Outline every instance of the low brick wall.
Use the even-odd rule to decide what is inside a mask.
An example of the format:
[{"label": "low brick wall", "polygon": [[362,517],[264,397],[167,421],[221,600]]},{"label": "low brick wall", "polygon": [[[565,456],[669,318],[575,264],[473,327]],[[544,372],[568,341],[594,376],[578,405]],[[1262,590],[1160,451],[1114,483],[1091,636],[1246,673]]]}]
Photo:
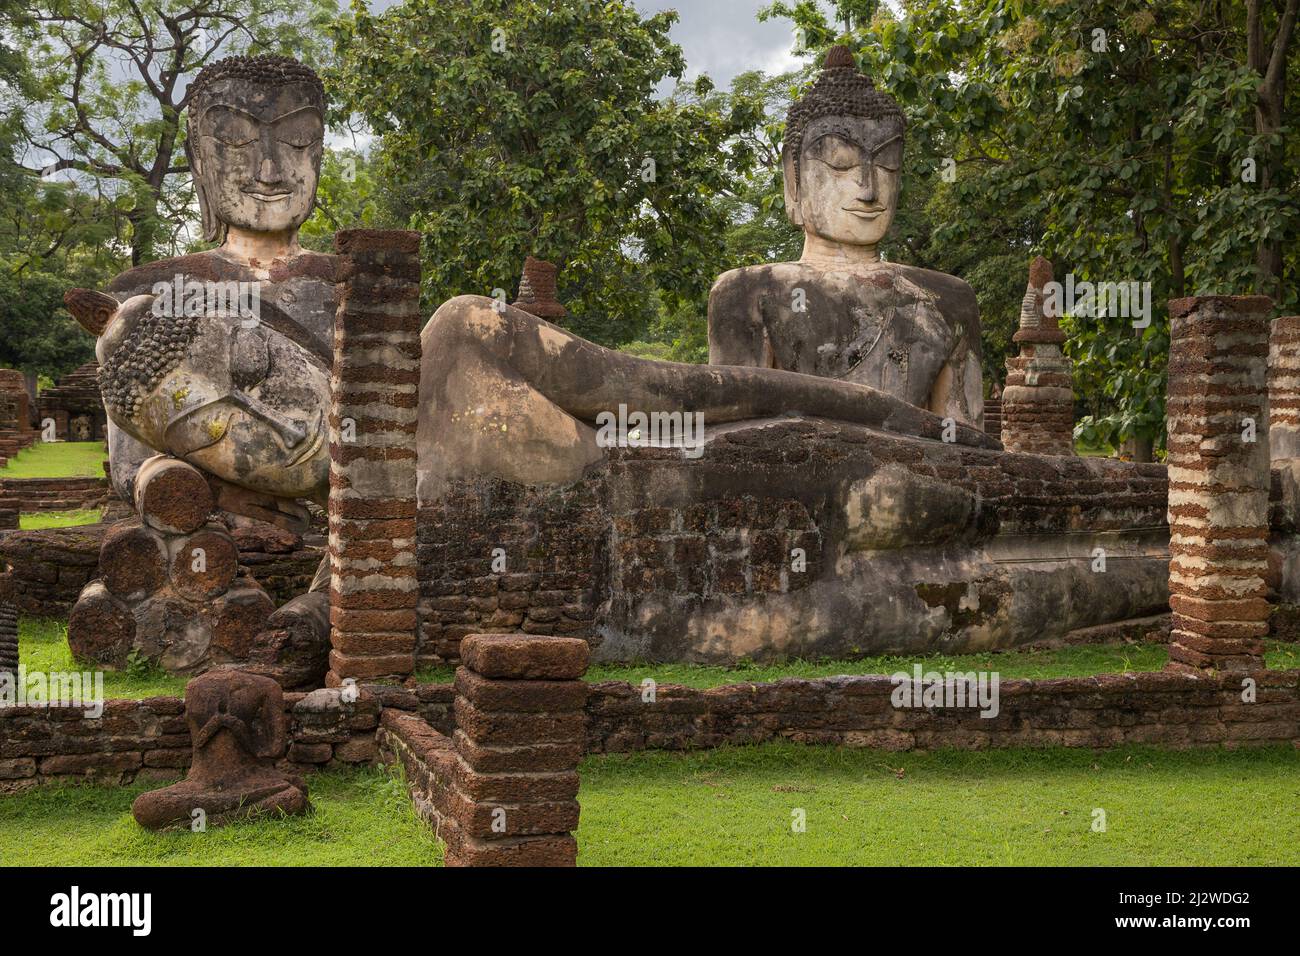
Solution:
[{"label": "low brick wall", "polygon": [[588,703],[587,752],[624,752],[651,749],[681,750],[777,740],[899,750],[944,748],[1063,747],[1105,748],[1127,744],[1147,744],[1177,748],[1300,742],[1300,670],[1256,672],[1255,703],[1243,703],[1242,675],[1196,678],[1164,671],[1042,680],[1021,679],[1000,681],[998,716],[986,718],[975,708],[896,708],[890,700],[895,688],[889,676],[835,677],[811,680],[789,678],[766,684],[740,684],[701,690],[672,685],[657,686],[653,703],[643,701],[643,690],[623,682],[593,683]]},{"label": "low brick wall", "polygon": [[35,512],[102,508],[110,495],[108,478],[83,478],[60,478],[0,479],[0,507],[15,508],[21,512]]},{"label": "low brick wall", "polygon": [[588,663],[588,646],[580,639],[535,638],[524,635],[473,635],[463,643],[464,665],[456,671],[454,708],[457,726],[450,738],[418,716],[385,710],[377,737],[383,755],[403,766],[415,806],[446,844],[446,866],[571,866],[576,863],[577,845],[573,837],[579,818],[577,766],[583,752],[584,707],[589,687],[580,679]]},{"label": "low brick wall", "polygon": [[[184,719],[184,701],[178,697],[157,697],[140,700],[106,700],[102,717],[90,718],[79,708],[0,707],[0,793],[46,783],[91,779],[120,785],[137,779],[158,780],[179,777],[189,766],[192,754],[191,739]],[[380,697],[363,691],[355,702],[344,704],[338,690],[320,690],[309,693],[285,693],[284,700],[289,719],[290,744],[284,765],[300,770],[335,764],[369,763],[377,758],[375,734],[381,708]]]},{"label": "low brick wall", "polygon": [[[779,741],[903,750],[948,747],[962,749],[1051,746],[1100,748],[1139,743],[1174,748],[1300,743],[1300,670],[1257,672],[1254,703],[1242,702],[1242,676],[1197,677],[1161,672],[1045,680],[1007,680],[1000,683],[998,717],[984,718],[971,708],[894,708],[889,676],[787,679],[765,684],[739,684],[702,690],[673,685],[658,685],[652,702],[643,701],[643,688],[620,682],[590,683],[586,707],[586,753],[608,753],[658,749],[683,750]],[[121,784],[142,773],[173,777],[189,764],[190,745],[180,697],[159,697],[140,701],[110,700],[101,719],[86,719],[81,712],[41,708],[0,708],[0,789],[14,789],[42,782],[91,777]],[[453,684],[426,684],[413,687],[363,685],[359,702],[344,705],[337,690],[285,694],[292,738],[287,761],[298,769],[377,759],[375,732],[382,710],[386,723],[408,713],[432,733],[451,738],[456,726]]]}]

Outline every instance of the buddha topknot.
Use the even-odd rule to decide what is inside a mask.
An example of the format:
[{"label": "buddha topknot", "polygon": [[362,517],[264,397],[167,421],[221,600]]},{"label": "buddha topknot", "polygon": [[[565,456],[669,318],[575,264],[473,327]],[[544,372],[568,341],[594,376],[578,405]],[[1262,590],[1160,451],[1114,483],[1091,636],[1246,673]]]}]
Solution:
[{"label": "buddha topknot", "polygon": [[791,106],[788,112],[783,150],[793,160],[797,183],[799,171],[799,158],[805,129],[814,120],[826,117],[851,116],[896,123],[901,135],[907,126],[905,116],[897,101],[887,94],[877,90],[872,79],[858,70],[851,52],[842,44],[831,48],[825,57],[823,69],[811,88]]},{"label": "buddha topknot", "polygon": [[240,79],[262,84],[305,83],[313,88],[323,113],[326,100],[323,83],[314,70],[292,58],[272,55],[252,56],[230,56],[204,67],[192,83],[190,94],[191,109],[201,100],[209,88],[219,80],[228,79]]}]

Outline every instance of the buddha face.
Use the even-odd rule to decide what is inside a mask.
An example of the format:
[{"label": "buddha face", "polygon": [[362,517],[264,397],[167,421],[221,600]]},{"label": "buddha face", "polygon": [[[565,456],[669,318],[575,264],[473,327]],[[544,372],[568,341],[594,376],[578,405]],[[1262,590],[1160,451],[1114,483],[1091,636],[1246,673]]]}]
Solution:
[{"label": "buddha face", "polygon": [[250,326],[237,315],[155,316],[150,309],[152,296],[138,296],[126,302],[99,342],[100,359],[109,370],[105,388],[106,404],[114,423],[150,447],[186,461],[233,484],[270,495],[322,500],[327,490],[329,462],[328,439],[329,371],[305,348],[264,324]]},{"label": "buddha face", "polygon": [[857,117],[823,117],[810,122],[804,132],[800,154],[797,184],[791,156],[785,163],[786,207],[793,222],[808,232],[829,241],[860,246],[875,246],[885,237],[896,211],[903,144],[902,131],[897,123]]},{"label": "buddha face", "polygon": [[227,225],[258,232],[297,230],[310,215],[314,205],[323,144],[323,118],[312,86],[298,82],[258,85],[227,79],[216,82],[203,96],[200,111],[193,122],[191,158],[206,217]]}]

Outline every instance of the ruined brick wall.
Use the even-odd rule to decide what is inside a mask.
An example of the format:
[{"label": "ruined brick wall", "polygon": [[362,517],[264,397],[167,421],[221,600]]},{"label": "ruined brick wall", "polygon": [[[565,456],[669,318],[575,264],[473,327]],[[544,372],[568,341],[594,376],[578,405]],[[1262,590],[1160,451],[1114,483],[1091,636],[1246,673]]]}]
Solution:
[{"label": "ruined brick wall", "polygon": [[110,494],[108,478],[80,478],[0,479],[0,507],[17,509],[21,512],[90,509],[102,508],[106,504]]},{"label": "ruined brick wall", "polygon": [[495,634],[469,636],[463,643],[464,665],[457,670],[454,707],[456,730],[448,737],[417,716],[386,709],[377,735],[382,752],[403,766],[417,811],[431,824],[445,844],[447,866],[571,866],[576,863],[577,845],[572,835],[579,818],[577,766],[583,751],[587,686],[580,678],[587,666],[588,646],[580,639]]},{"label": "ruined brick wall", "polygon": [[[171,780],[182,776],[193,758],[191,740],[184,716],[184,699],[169,696],[135,700],[107,700],[101,718],[88,718],[80,708],[0,707],[0,794],[45,783],[93,780],[121,785],[136,780]],[[290,743],[284,765],[299,769],[372,762],[378,755],[375,736],[381,706],[378,698],[364,692],[352,703],[342,702],[339,691],[319,690],[308,694],[287,692],[284,696]]]},{"label": "ruined brick wall", "polygon": [[1269,442],[1271,459],[1275,460],[1300,457],[1300,316],[1280,316],[1273,320],[1270,331],[1268,367],[1269,419]]},{"label": "ruined brick wall", "polygon": [[[457,641],[468,632],[516,630],[582,636],[598,647],[604,632],[636,620],[646,603],[680,617],[707,602],[793,595],[832,577],[844,551],[883,544],[850,540],[845,524],[846,502],[875,476],[906,474],[927,498],[911,510],[918,514],[955,489],[974,502],[951,526],[922,529],[934,544],[981,542],[1001,533],[1030,535],[1144,529],[1159,535],[1165,526],[1167,483],[1164,466],[1103,459],[1012,454],[902,437],[845,424],[793,420],[729,432],[712,440],[701,458],[692,460],[671,449],[610,449],[603,464],[578,483],[532,488],[493,479],[457,482],[443,499],[422,506],[419,518],[421,661],[455,660]],[[504,554],[505,572],[493,571],[493,548]],[[794,571],[792,553],[802,553],[802,571]]]},{"label": "ruined brick wall", "polygon": [[[1300,670],[1257,672],[1254,703],[1243,702],[1241,675],[1191,676],[1164,672],[1000,682],[998,717],[984,718],[970,708],[895,708],[891,699],[895,687],[885,675],[784,680],[701,689],[661,684],[648,703],[641,687],[621,682],[596,682],[585,687],[585,753],[612,753],[654,749],[681,750],[782,741],[901,750],[915,749],[1061,746],[1095,748],[1142,744],[1175,748],[1300,743]],[[191,757],[181,698],[161,697],[138,701],[108,701],[102,719],[87,719],[81,712],[39,708],[0,708],[0,792],[47,782],[93,778],[121,784],[143,772],[149,779],[181,776]],[[297,769],[372,761],[379,753],[375,728],[381,722],[409,745],[414,738],[442,742],[432,749],[451,751],[455,726],[453,685],[430,684],[409,688],[364,684],[357,702],[344,704],[337,689],[285,694],[291,741],[287,759]],[[545,745],[563,749],[565,738],[552,726]],[[408,779],[418,791],[422,783],[408,765]],[[384,745],[391,757],[396,752],[391,740]],[[527,693],[514,706],[522,711]]]},{"label": "ruined brick wall", "polygon": [[459,641],[468,634],[520,632],[591,638],[595,596],[605,576],[608,519],[602,507],[602,477],[554,488],[529,488],[503,481],[458,482],[437,506],[421,508],[418,531],[418,558],[421,577],[419,658],[422,664],[459,659]]},{"label": "ruined brick wall", "polygon": [[594,683],[588,703],[587,751],[595,753],[657,749],[678,750],[761,743],[774,740],[900,750],[945,748],[968,749],[1054,746],[1100,748],[1140,743],[1177,748],[1196,746],[1236,746],[1300,742],[1300,670],[1258,672],[1255,703],[1243,703],[1241,675],[1194,678],[1174,673],[1136,673],[1042,680],[1003,680],[999,688],[999,715],[986,719],[974,708],[897,708],[891,701],[894,685],[887,676],[837,677],[812,680],[791,678],[765,684],[741,684],[702,690],[672,685],[657,686],[653,703],[644,701],[642,689],[623,682]]},{"label": "ruined brick wall", "polygon": [[1268,633],[1269,521],[1270,470],[1267,367],[1271,300],[1264,296],[1207,296],[1171,301],[1171,338],[1168,374],[1168,437],[1170,549],[1170,603],[1173,614],[1170,668],[1194,671],[1202,669],[1257,670],[1263,667],[1263,637]]},{"label": "ruined brick wall", "polygon": [[42,391],[38,397],[38,419],[43,422],[47,418],[55,421],[55,433],[58,440],[83,441],[106,439],[107,421],[99,384],[99,367],[97,362],[92,361],[81,366],[59,379],[56,385]]}]

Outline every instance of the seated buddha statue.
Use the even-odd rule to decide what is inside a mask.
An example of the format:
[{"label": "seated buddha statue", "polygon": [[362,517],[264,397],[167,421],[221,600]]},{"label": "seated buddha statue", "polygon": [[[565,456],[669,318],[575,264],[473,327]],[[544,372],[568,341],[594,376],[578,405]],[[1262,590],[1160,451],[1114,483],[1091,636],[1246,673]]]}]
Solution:
[{"label": "seated buddha statue", "polygon": [[[265,56],[227,58],[205,67],[194,80],[189,97],[189,132],[186,149],[200,209],[204,240],[220,244],[208,251],[147,263],[120,274],[106,290],[121,303],[138,295],[155,296],[160,288],[182,290],[192,283],[242,283],[257,290],[258,322],[295,341],[327,364],[331,360],[335,300],[335,257],[302,250],[297,233],[314,208],[323,145],[325,100],[322,83],[311,69],[289,58]],[[254,482],[237,485],[217,481],[218,504],[229,512],[300,528],[306,512],[276,489],[263,490]],[[152,449],[111,420],[107,435],[114,488],[129,501],[139,464],[163,449]]]},{"label": "seated buddha statue", "polygon": [[837,45],[827,55],[824,69],[810,90],[789,109],[782,155],[785,208],[790,221],[805,231],[804,249],[799,261],[748,266],[722,274],[711,291],[708,313],[710,364],[776,368],[869,385],[941,415],[982,428],[979,314],[974,292],[964,280],[930,270],[881,261],[878,250],[896,214],[906,119],[897,103],[857,70],[849,49]]}]

